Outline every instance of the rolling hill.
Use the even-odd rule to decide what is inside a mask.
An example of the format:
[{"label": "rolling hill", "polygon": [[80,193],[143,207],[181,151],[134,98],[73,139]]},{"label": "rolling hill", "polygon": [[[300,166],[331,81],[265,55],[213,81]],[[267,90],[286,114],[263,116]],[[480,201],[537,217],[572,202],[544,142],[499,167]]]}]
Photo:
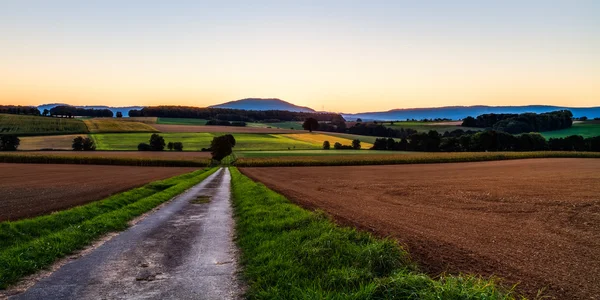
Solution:
[{"label": "rolling hill", "polygon": [[239,100],[232,101],[217,105],[211,106],[209,107],[216,108],[238,109],[245,110],[256,110],[260,111],[265,110],[279,110],[297,112],[316,112],[312,108],[298,106],[288,102],[278,99],[274,98],[270,99],[254,98],[248,98]]}]

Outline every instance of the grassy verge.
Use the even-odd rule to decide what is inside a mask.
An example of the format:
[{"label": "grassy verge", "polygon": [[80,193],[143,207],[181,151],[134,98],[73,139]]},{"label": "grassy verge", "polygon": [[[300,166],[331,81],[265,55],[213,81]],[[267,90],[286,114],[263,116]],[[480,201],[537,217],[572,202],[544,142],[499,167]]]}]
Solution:
[{"label": "grassy verge", "polygon": [[31,274],[51,264],[59,258],[63,257],[85,246],[106,233],[126,229],[130,220],[146,212],[197,184],[216,171],[216,169],[202,170],[151,183],[139,188],[115,195],[103,200],[44,216],[12,222],[0,222],[0,289],[4,289],[24,276]]},{"label": "grassy verge", "polygon": [[444,276],[435,280],[424,274],[418,272],[403,249],[394,241],[377,239],[367,233],[337,226],[321,213],[310,212],[290,203],[286,198],[251,180],[243,175],[236,168],[231,168],[233,197],[236,221],[237,243],[241,250],[241,261],[249,288],[246,296],[251,299],[514,299],[510,292],[501,290],[491,281],[472,276]]},{"label": "grassy verge", "polygon": [[209,162],[208,160],[193,160],[171,159],[158,159],[139,157],[141,158],[115,157],[85,156],[55,155],[46,155],[24,154],[13,152],[11,153],[0,153],[0,163],[23,163],[46,164],[81,164],[104,165],[148,166],[167,167],[204,167],[208,166]]},{"label": "grassy verge", "polygon": [[270,157],[242,157],[236,161],[235,165],[239,167],[260,167],[283,166],[333,166],[356,165],[380,165],[403,164],[434,163],[472,162],[502,160],[536,158],[600,158],[600,153],[596,152],[573,152],[551,151],[542,151],[538,152],[466,152],[444,153],[426,153],[412,152],[415,154],[360,155],[320,156]]}]

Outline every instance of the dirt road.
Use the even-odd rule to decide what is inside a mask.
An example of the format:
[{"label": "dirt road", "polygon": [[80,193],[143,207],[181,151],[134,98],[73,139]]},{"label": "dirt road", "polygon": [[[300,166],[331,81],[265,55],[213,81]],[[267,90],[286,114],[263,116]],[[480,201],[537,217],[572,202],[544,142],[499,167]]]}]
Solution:
[{"label": "dirt road", "polygon": [[140,186],[150,182],[183,174],[197,170],[197,168],[180,168],[115,166],[79,165],[53,164],[0,164],[0,221],[11,220],[36,216],[102,199],[114,194]]},{"label": "dirt road", "polygon": [[452,273],[467,272],[488,276],[493,274],[505,278],[509,284],[520,282],[518,289],[533,297],[538,289],[548,288],[546,294],[561,299],[600,299],[600,159],[530,159],[523,160],[468,163],[384,166],[243,168],[242,172],[306,207],[323,209],[342,223],[369,230],[383,236],[392,236],[407,246],[411,255],[428,273],[437,274],[446,270]]},{"label": "dirt road", "polygon": [[[132,227],[114,237],[90,253],[67,264],[23,293],[9,299],[234,299],[239,298],[239,288],[236,276],[237,265],[232,237],[233,231],[233,222],[230,203],[230,175],[228,169],[221,169],[201,183],[176,198]],[[209,203],[193,203],[199,195],[211,197]]]}]

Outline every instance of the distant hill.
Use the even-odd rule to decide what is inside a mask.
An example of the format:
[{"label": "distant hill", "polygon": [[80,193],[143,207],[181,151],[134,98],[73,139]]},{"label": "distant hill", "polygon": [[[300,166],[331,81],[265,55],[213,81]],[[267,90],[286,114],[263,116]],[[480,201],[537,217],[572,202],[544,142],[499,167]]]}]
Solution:
[{"label": "distant hill", "polygon": [[365,121],[370,120],[393,121],[391,120],[422,119],[448,118],[455,120],[459,120],[469,116],[475,117],[482,114],[491,113],[523,113],[527,112],[540,113],[566,109],[571,111],[575,117],[587,116],[589,118],[595,118],[600,117],[600,107],[577,108],[537,105],[531,105],[527,106],[457,106],[433,108],[397,109],[384,112],[371,112],[351,114],[341,114],[347,121],[353,121],[359,118]]},{"label": "distant hill", "polygon": [[239,100],[232,101],[217,105],[211,106],[209,107],[216,108],[238,109],[245,110],[254,110],[258,111],[275,110],[279,110],[295,112],[316,112],[312,108],[297,106],[288,102],[275,98],[271,99],[251,98],[247,98]]},{"label": "distant hill", "polygon": [[[143,106],[118,107],[104,106],[75,106],[79,108],[92,109],[108,109],[112,111],[115,116],[117,112],[121,112],[124,117],[128,117],[129,115],[129,111],[133,109],[139,110],[143,108]],[[49,110],[57,106],[64,105],[68,105],[70,104],[60,103],[54,103],[50,104],[44,104],[36,107],[40,110],[41,113],[45,109]]]}]

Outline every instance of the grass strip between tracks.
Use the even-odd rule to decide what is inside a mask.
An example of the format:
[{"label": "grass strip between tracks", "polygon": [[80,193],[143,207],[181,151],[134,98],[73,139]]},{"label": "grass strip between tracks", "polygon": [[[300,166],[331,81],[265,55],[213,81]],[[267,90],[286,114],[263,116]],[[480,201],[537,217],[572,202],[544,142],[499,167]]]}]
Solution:
[{"label": "grass strip between tracks", "polygon": [[497,286],[492,279],[484,279],[474,276],[444,276],[434,279],[418,271],[416,266],[410,261],[408,253],[392,240],[375,238],[371,234],[335,225],[326,215],[320,212],[311,212],[294,205],[283,196],[272,191],[260,183],[256,183],[242,174],[235,168],[230,168],[232,176],[232,191],[236,221],[237,243],[241,250],[241,261],[249,288],[246,296],[250,299],[515,299],[513,293]]},{"label": "grass strip between tracks", "polygon": [[43,216],[11,222],[0,222],[0,289],[4,289],[9,285],[16,282],[22,277],[33,273],[52,264],[56,260],[82,248],[106,233],[127,229],[129,221],[180,194],[202,181],[218,169],[214,168],[206,170],[201,170],[163,180],[150,183],[142,187],[114,195],[106,199]]}]

